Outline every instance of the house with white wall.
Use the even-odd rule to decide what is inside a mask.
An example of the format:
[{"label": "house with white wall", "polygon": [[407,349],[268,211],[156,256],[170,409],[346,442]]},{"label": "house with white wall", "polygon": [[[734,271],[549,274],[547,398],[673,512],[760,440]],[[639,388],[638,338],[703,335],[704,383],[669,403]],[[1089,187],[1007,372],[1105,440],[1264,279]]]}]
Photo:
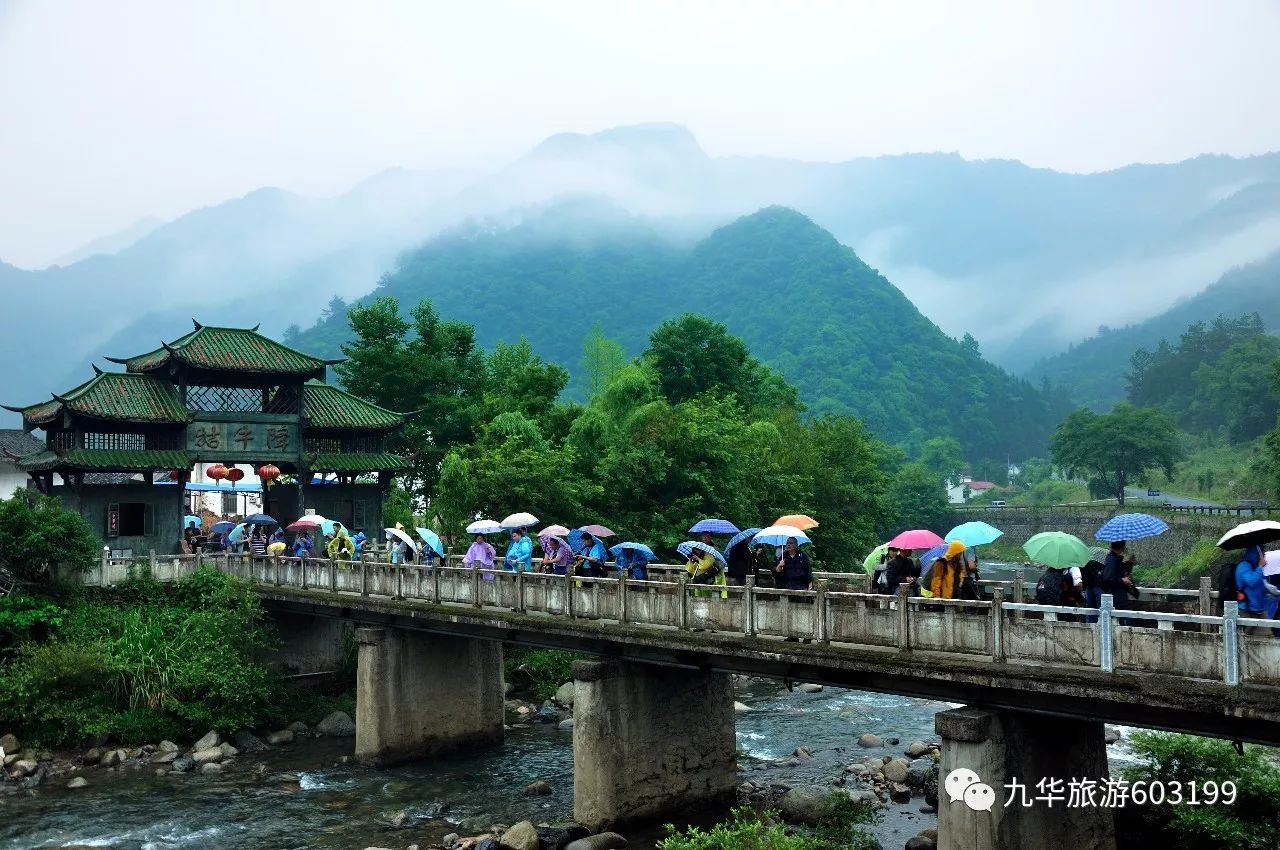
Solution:
[{"label": "house with white wall", "polygon": [[26,472],[18,469],[16,463],[19,458],[43,450],[45,445],[41,440],[20,429],[0,429],[0,499],[10,498],[17,489],[27,489],[30,478]]}]

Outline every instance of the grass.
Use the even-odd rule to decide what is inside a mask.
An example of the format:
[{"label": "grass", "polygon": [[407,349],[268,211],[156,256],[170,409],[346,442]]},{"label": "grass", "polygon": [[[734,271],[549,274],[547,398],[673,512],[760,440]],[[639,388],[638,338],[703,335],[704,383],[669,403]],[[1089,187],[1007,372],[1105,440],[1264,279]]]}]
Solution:
[{"label": "grass", "polygon": [[1234,445],[1211,439],[1187,437],[1187,457],[1176,465],[1172,478],[1159,471],[1151,474],[1148,485],[1170,493],[1234,506],[1240,499],[1265,499],[1270,497],[1274,485],[1269,476],[1264,444],[1261,438],[1245,444]]}]

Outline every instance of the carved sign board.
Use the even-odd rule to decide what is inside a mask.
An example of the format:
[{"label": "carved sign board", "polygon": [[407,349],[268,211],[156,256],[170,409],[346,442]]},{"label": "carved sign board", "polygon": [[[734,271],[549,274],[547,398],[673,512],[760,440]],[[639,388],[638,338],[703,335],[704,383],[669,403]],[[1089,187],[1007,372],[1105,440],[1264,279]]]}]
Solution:
[{"label": "carved sign board", "polygon": [[296,456],[301,448],[298,425],[294,423],[245,423],[198,420],[187,427],[187,449],[205,459],[216,455],[217,459],[266,458],[283,455]]}]

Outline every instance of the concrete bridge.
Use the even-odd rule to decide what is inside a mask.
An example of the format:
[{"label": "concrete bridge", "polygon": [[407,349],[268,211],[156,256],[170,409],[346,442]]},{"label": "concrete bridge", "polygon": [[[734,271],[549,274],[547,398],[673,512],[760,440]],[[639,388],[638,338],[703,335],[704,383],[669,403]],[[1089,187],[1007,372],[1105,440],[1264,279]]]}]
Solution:
[{"label": "concrete bridge", "polygon": [[[1015,777],[1029,788],[1042,778],[1106,777],[1103,721],[1280,745],[1280,640],[1244,633],[1232,602],[1221,615],[1185,612],[1186,600],[1169,590],[1164,611],[1122,612],[1134,625],[1123,624],[1105,599],[1102,612],[1022,603],[1022,583],[995,587],[992,601],[955,601],[884,596],[840,588],[824,577],[811,592],[749,586],[711,589],[677,580],[636,581],[496,572],[492,579],[468,569],[224,556],[205,562],[256,583],[267,607],[280,621],[288,661],[323,665],[339,650],[344,623],[356,627],[359,644],[356,756],[372,763],[388,763],[501,740],[503,732],[502,642],[578,650],[603,660],[575,663],[575,817],[593,827],[661,817],[694,804],[731,799],[736,782],[732,672],[966,703],[966,708],[939,713],[936,727],[943,740],[942,775],[957,767],[971,768],[996,790]],[[1114,848],[1115,838],[1108,809],[1018,808],[975,811],[941,796],[940,848],[1049,847]],[[145,565],[161,581],[193,571],[196,558],[104,562],[86,583],[110,584]],[[1211,595],[1206,587],[1188,593],[1203,611]],[[1100,613],[1097,624],[1082,621],[1087,613]]]}]

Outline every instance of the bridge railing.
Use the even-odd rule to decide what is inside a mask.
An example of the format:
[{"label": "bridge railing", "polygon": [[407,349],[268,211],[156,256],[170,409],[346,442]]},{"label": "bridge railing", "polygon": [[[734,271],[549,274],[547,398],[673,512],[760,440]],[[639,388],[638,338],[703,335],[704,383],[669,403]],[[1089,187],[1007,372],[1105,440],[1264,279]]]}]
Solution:
[{"label": "bridge railing", "polygon": [[[215,557],[195,555],[106,559],[84,579],[87,584],[112,585],[146,572],[159,581],[177,580],[206,564],[267,589],[276,587],[479,609],[501,609],[556,619],[593,620],[670,630],[698,630],[856,646],[872,651],[939,653],[981,658],[998,663],[1049,664],[1156,673],[1235,684],[1248,681],[1280,684],[1280,643],[1269,633],[1280,621],[1241,620],[1234,602],[1227,602],[1222,615],[1144,610],[1116,610],[1107,595],[1100,609],[1040,605],[1023,600],[1019,582],[994,582],[991,600],[950,600],[833,589],[831,581],[819,576],[812,591],[758,586],[752,578],[743,586],[694,585],[683,571],[665,571],[644,580],[466,569],[457,564],[435,567],[369,561],[350,562],[223,553]],[[1181,591],[1205,601],[1207,592]]]}]

